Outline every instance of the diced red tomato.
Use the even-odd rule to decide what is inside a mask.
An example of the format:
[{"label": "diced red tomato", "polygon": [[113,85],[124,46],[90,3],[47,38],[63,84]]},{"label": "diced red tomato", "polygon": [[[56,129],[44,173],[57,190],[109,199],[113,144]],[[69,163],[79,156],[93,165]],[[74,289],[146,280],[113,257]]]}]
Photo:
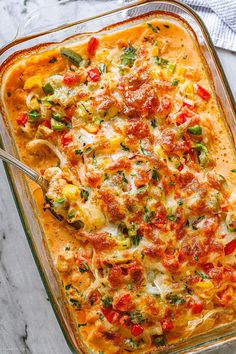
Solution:
[{"label": "diced red tomato", "polygon": [[231,241],[227,244],[226,245],[224,249],[225,253],[225,255],[228,255],[233,253],[236,249],[236,240],[233,240]]},{"label": "diced red tomato", "polygon": [[107,320],[111,323],[118,323],[120,318],[120,316],[118,312],[113,310],[113,309],[111,306],[107,308],[102,308],[102,312]]},{"label": "diced red tomato", "polygon": [[210,99],[211,95],[208,91],[201,86],[199,85],[197,85],[197,87],[196,94],[204,100],[207,101]]},{"label": "diced red tomato", "polygon": [[28,116],[27,112],[20,112],[17,118],[16,119],[17,123],[20,125],[25,125],[28,120]]},{"label": "diced red tomato", "polygon": [[138,336],[142,334],[144,330],[144,328],[140,325],[134,324],[133,326],[132,324],[131,330],[131,334],[134,336]]},{"label": "diced red tomato", "polygon": [[201,302],[197,302],[193,304],[192,307],[192,314],[198,314],[202,312],[203,308],[203,304]]},{"label": "diced red tomato", "polygon": [[49,121],[45,121],[41,124],[44,126],[50,129],[51,127],[51,125]]},{"label": "diced red tomato", "polygon": [[75,112],[76,106],[73,104],[72,104],[65,109],[66,117],[68,120],[72,120],[71,119],[73,116]]},{"label": "diced red tomato", "polygon": [[125,328],[129,327],[130,323],[130,319],[128,315],[125,315],[121,317],[119,323],[120,321],[120,325]]},{"label": "diced red tomato", "polygon": [[182,171],[184,167],[185,166],[181,163],[178,167],[177,169],[180,171]]},{"label": "diced red tomato", "polygon": [[206,263],[202,265],[201,265],[205,272],[208,273],[213,267],[214,269],[214,265],[211,263]]},{"label": "diced red tomato", "polygon": [[87,51],[89,56],[93,56],[94,55],[99,44],[99,42],[97,38],[93,37],[89,40],[87,47]]},{"label": "diced red tomato", "polygon": [[89,80],[95,82],[100,80],[100,73],[98,69],[99,68],[93,68],[87,71],[88,77]]},{"label": "diced red tomato", "polygon": [[72,138],[70,134],[71,133],[66,133],[62,135],[61,138],[61,144],[63,148],[67,146],[72,140]]},{"label": "diced red tomato", "polygon": [[117,300],[119,301],[115,301],[114,306],[115,309],[121,311],[128,311],[130,310],[132,306],[131,301],[131,296],[128,292],[128,294],[126,294],[122,296]]},{"label": "diced red tomato", "polygon": [[76,73],[69,72],[64,75],[63,81],[65,84],[65,85],[69,86],[73,86],[79,83],[81,78],[81,75],[75,72]]},{"label": "diced red tomato", "polygon": [[182,113],[181,113],[177,115],[176,120],[176,125],[178,126],[185,123],[187,119],[187,118],[186,114]]},{"label": "diced red tomato", "polygon": [[173,323],[171,319],[163,318],[165,319],[161,320],[162,328],[164,331],[168,331],[173,329],[174,327]]}]

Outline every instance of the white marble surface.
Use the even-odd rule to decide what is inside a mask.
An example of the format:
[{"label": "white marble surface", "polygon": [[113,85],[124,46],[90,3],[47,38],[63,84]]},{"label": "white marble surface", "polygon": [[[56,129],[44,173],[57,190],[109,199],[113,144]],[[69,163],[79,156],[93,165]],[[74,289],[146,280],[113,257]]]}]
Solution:
[{"label": "white marble surface", "polygon": [[[2,164],[0,162],[0,353],[26,354],[30,353],[35,354],[69,354],[70,352],[65,341],[49,302],[44,288],[30,251],[9,187]],[[37,8],[37,6],[56,4],[58,0],[0,0],[0,42],[4,40],[8,40],[14,35],[17,24],[22,21],[26,13]],[[227,76],[235,98],[236,98],[236,53],[232,53],[217,49],[219,55]],[[230,344],[221,349],[211,351],[212,354],[220,354],[223,350],[225,354],[236,354],[236,344]],[[121,1],[97,1],[90,0],[90,2],[102,3],[104,9],[120,3]]]}]

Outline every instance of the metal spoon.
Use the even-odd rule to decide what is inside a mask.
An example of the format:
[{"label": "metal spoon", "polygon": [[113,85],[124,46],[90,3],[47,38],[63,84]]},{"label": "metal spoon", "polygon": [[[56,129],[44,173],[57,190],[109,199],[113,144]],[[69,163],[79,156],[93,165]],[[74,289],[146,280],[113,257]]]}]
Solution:
[{"label": "metal spoon", "polygon": [[[41,188],[43,192],[45,201],[50,204],[47,199],[46,194],[48,190],[49,185],[48,181],[43,178],[40,174],[17,159],[2,149],[0,147],[0,159],[1,159],[6,162],[9,163],[20,170],[22,172],[27,175],[30,179],[37,183]],[[62,216],[58,215],[55,211],[50,208],[49,207],[50,211],[56,219],[61,221],[63,218]]]}]

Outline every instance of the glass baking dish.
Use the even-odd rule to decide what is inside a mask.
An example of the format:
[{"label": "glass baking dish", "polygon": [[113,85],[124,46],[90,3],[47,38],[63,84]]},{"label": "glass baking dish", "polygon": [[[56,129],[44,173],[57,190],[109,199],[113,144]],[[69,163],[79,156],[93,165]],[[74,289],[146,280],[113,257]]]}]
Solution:
[{"label": "glass baking dish", "polygon": [[[86,34],[93,32],[112,31],[128,27],[143,20],[143,16],[155,16],[159,11],[163,16],[174,15],[181,19],[191,27],[196,38],[208,70],[224,120],[232,139],[232,143],[235,144],[236,134],[235,122],[236,114],[235,102],[211,40],[205,26],[197,15],[187,6],[177,1],[140,1],[119,9],[88,19],[79,21],[40,33],[33,34],[16,40],[6,45],[0,51],[0,82],[1,84],[4,71],[18,56],[13,55],[20,51],[34,47],[34,50],[54,45],[76,35],[76,40],[86,38]],[[75,335],[76,331],[69,317],[60,288],[57,275],[46,245],[44,233],[34,200],[25,177],[10,167],[5,165],[8,178],[29,244],[56,316],[69,347],[73,353],[92,353],[81,340],[79,335]],[[234,322],[170,346],[158,352],[165,353],[197,353],[236,340],[236,323]],[[19,153],[13,137],[12,129],[5,112],[2,97],[0,97],[1,109],[0,125],[1,145],[9,152],[19,158]],[[47,8],[42,8],[38,13],[39,20],[44,18],[47,12]],[[31,29],[31,33],[36,31]]]}]

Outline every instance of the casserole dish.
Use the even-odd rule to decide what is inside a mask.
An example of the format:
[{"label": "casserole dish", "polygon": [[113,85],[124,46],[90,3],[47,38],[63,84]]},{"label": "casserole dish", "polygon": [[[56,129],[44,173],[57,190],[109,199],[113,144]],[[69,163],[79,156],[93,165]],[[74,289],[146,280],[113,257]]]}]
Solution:
[{"label": "casserole dish", "polygon": [[[39,37],[37,35],[19,42],[20,47],[14,47],[14,43],[2,50],[3,57],[10,54],[13,48],[18,49],[28,48],[33,45],[32,41],[36,40],[35,44],[47,43],[47,41],[52,41],[52,35],[54,41],[58,41],[65,40],[68,36],[73,35],[73,31],[80,32],[83,27],[83,33],[91,31],[99,31],[113,23],[126,19],[132,19],[132,25],[139,22],[147,19],[148,14],[153,15],[151,12],[161,11],[162,17],[168,16],[168,14],[162,11],[167,11],[181,16],[189,22],[198,36],[199,43],[206,61],[213,66],[211,68],[216,93],[220,98],[228,120],[228,124],[231,131],[230,139],[234,140],[234,110],[232,97],[229,90],[227,90],[224,83],[221,79],[222,74],[220,69],[217,65],[215,66],[216,57],[212,55],[212,45],[206,41],[207,37],[206,31],[200,27],[198,19],[193,17],[191,10],[180,4],[173,4],[170,2],[151,2],[128,6],[123,10],[112,13],[102,18],[101,23],[93,22],[96,20],[82,21],[73,25],[69,28],[53,30]],[[53,289],[50,293],[56,312],[60,319],[60,323],[73,346],[82,352],[88,350],[77,335],[75,339],[76,330],[72,331],[72,325],[68,319],[67,311],[63,304],[63,298],[57,285],[57,276],[54,271],[52,263],[48,254],[46,243],[42,242],[44,239],[44,233],[39,220],[31,193],[24,179],[16,174],[12,175],[11,170],[9,169],[14,191],[21,209],[21,214],[23,215],[25,227],[36,258],[40,261],[40,268],[45,281],[46,287],[50,284],[48,288]],[[233,324],[216,329],[211,333],[204,334],[199,337],[191,338],[191,348],[187,340],[169,347],[161,349],[165,352],[184,352],[198,347],[210,346],[207,342],[209,336],[215,339],[215,344],[219,338],[219,334],[221,331],[225,341],[234,339],[234,333],[232,334]],[[16,146],[11,142],[12,134],[12,129],[4,114],[5,107],[2,105],[3,118],[3,122],[7,130],[2,130],[2,136],[4,147],[16,155]],[[124,23],[116,25],[115,30],[121,29],[130,26],[130,22],[124,22]],[[9,59],[2,67],[2,74],[8,65],[13,63],[16,56]],[[86,39],[86,35],[81,35],[79,39]],[[137,17],[137,15],[145,15],[145,17]],[[22,200],[27,197],[27,202]],[[108,32],[113,30],[108,28]],[[232,332],[227,332],[230,328]],[[206,341],[202,344],[203,339]]]}]

